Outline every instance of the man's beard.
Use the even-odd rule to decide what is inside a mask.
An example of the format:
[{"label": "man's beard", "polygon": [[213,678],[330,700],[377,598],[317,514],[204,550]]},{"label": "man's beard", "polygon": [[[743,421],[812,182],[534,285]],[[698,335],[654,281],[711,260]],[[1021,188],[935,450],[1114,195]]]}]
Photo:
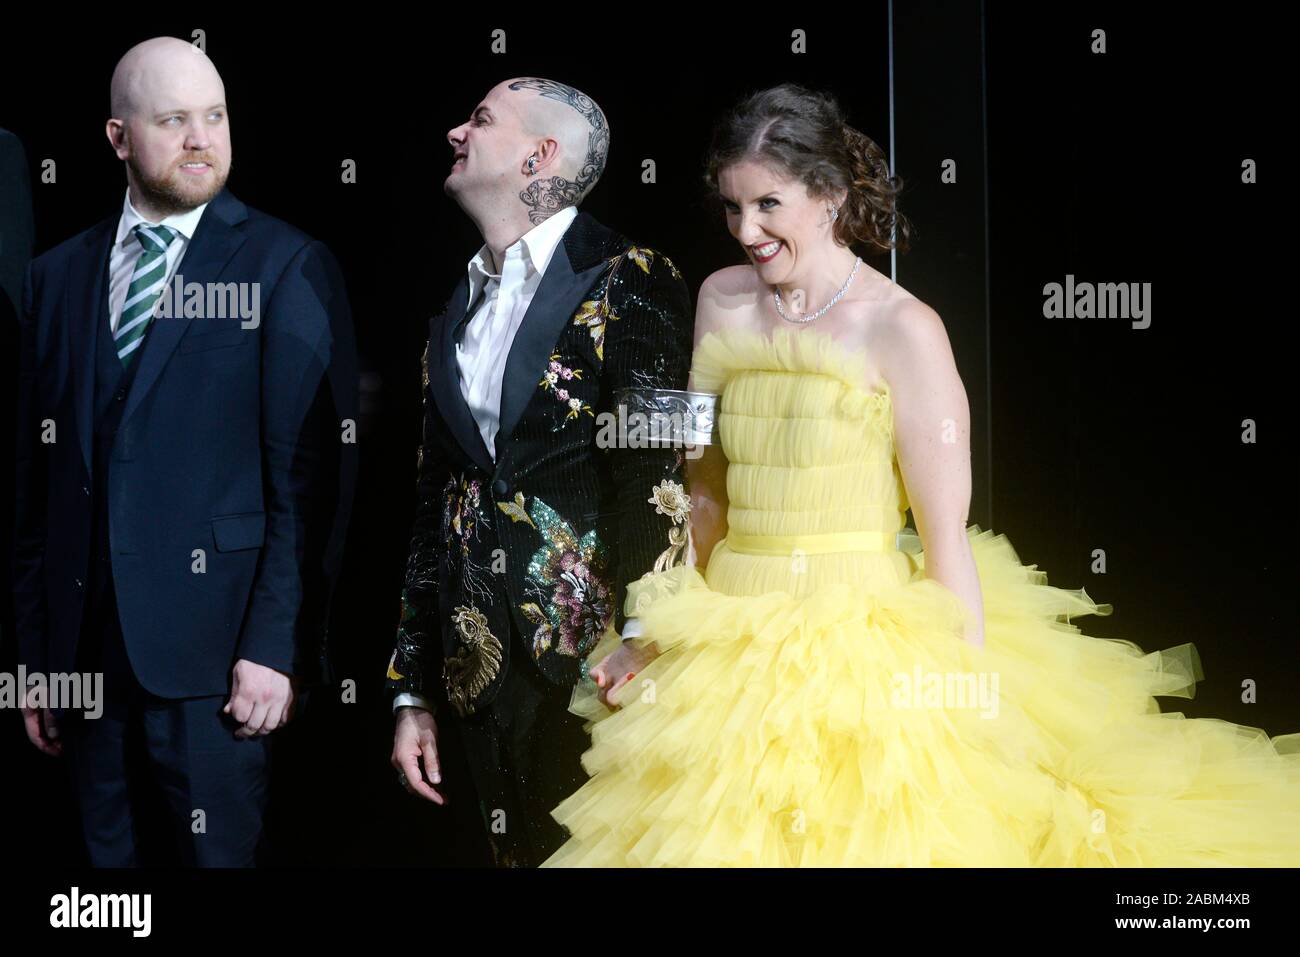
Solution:
[{"label": "man's beard", "polygon": [[217,168],[215,157],[205,154],[199,154],[182,159],[181,163],[202,161],[210,164],[211,175],[206,186],[185,191],[176,185],[174,177],[189,175],[172,170],[163,178],[154,178],[147,175],[132,156],[128,156],[127,162],[133,174],[136,187],[148,205],[167,216],[189,211],[209,202],[223,189],[229,174],[229,165],[223,170]]}]

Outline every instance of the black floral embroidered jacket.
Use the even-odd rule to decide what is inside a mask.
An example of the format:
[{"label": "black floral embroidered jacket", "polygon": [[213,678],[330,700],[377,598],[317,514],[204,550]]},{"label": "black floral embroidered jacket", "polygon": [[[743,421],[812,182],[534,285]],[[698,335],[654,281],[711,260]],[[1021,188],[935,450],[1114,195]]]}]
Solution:
[{"label": "black floral embroidered jacket", "polygon": [[[468,279],[463,276],[443,313],[432,320],[424,362],[424,428],[418,460],[418,502],[402,598],[396,645],[386,683],[391,693],[416,692],[466,715],[493,699],[513,654],[531,654],[550,681],[571,686],[581,677],[583,659],[610,625],[623,631],[625,586],[648,572],[681,561],[689,509],[680,447],[613,447],[618,391],[627,387],[686,389],[694,326],[689,291],[673,262],[653,249],[636,246],[580,210],[557,246],[507,358],[494,463],[461,392],[454,349],[467,316]],[[508,615],[514,617],[524,647],[510,648]]]}]

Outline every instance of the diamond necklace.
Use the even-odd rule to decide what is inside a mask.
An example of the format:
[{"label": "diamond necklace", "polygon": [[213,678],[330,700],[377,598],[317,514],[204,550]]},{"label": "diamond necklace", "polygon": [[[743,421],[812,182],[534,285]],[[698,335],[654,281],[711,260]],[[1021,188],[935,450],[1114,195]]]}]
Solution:
[{"label": "diamond necklace", "polygon": [[860,257],[856,257],[855,264],[848,278],[841,288],[829,302],[815,313],[808,314],[800,318],[792,318],[785,313],[778,288],[774,288],[773,294],[776,309],[781,318],[794,323],[805,323],[810,322],[818,318],[826,312],[841,299],[851,284],[862,261]]}]

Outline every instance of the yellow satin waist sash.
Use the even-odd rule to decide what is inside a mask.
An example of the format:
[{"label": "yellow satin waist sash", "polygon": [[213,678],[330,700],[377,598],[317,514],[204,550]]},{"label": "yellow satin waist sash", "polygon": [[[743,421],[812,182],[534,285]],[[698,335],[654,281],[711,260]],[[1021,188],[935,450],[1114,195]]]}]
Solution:
[{"label": "yellow satin waist sash", "polygon": [[729,529],[725,541],[731,551],[745,554],[787,557],[795,553],[812,554],[857,551],[891,551],[897,549],[897,532],[861,531],[797,535],[752,535]]}]

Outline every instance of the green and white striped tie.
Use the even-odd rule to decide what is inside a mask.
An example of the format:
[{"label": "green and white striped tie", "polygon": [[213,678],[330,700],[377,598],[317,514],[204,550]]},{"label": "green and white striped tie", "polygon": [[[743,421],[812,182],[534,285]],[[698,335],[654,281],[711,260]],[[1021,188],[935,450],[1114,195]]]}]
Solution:
[{"label": "green and white striped tie", "polygon": [[168,226],[143,224],[135,225],[132,231],[143,248],[135,266],[114,337],[117,353],[125,368],[129,367],[143,341],[167,276],[166,250],[179,235],[178,231]]}]

